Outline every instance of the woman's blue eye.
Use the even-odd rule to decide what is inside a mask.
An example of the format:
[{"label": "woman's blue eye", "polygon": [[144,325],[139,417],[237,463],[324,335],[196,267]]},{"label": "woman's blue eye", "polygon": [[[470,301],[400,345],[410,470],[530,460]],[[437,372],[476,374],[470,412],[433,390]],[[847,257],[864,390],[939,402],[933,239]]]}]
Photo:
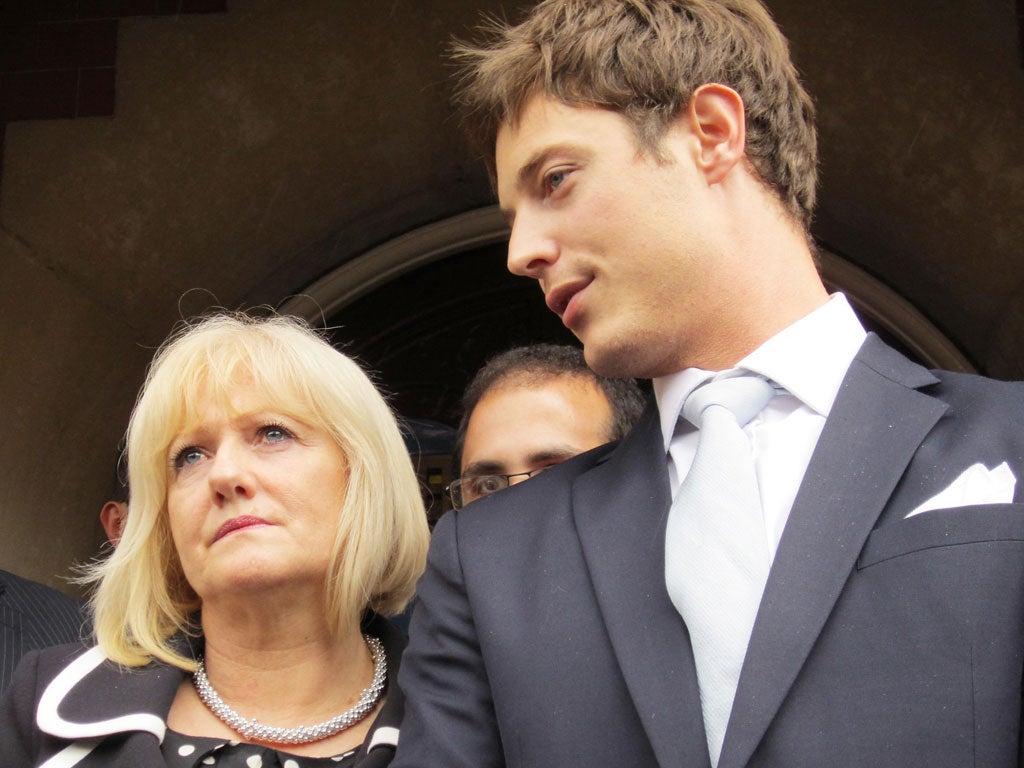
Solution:
[{"label": "woman's blue eye", "polygon": [[268,425],[261,428],[261,432],[264,439],[268,442],[280,442],[289,438],[292,436],[288,430],[279,425]]},{"label": "woman's blue eye", "polygon": [[196,463],[202,459],[202,453],[198,448],[190,446],[183,449],[177,453],[174,462],[174,466],[179,469]]}]

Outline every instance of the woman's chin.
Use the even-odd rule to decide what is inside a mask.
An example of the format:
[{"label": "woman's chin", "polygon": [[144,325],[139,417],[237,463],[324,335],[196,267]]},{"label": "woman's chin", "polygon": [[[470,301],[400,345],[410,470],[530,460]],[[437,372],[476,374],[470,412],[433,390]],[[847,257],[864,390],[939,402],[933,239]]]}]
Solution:
[{"label": "woman's chin", "polygon": [[323,582],[323,573],[316,575],[303,572],[297,572],[295,568],[282,565],[279,561],[254,559],[250,559],[243,563],[233,564],[228,563],[219,573],[213,574],[201,588],[196,590],[201,596],[205,593],[204,604],[219,600],[229,601],[242,598],[248,600],[257,595],[267,599],[278,593],[282,595],[294,595],[303,588],[304,583],[310,591],[318,596],[322,596]]}]

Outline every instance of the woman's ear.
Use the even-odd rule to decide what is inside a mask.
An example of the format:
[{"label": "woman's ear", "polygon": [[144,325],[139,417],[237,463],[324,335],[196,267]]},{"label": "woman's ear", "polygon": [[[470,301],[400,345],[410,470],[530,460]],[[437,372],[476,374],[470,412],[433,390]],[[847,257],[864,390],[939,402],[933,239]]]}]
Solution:
[{"label": "woman's ear", "polygon": [[739,94],[730,87],[715,83],[703,84],[695,90],[685,110],[693,134],[697,140],[699,149],[697,164],[711,184],[719,182],[745,157],[745,113],[743,101]]}]

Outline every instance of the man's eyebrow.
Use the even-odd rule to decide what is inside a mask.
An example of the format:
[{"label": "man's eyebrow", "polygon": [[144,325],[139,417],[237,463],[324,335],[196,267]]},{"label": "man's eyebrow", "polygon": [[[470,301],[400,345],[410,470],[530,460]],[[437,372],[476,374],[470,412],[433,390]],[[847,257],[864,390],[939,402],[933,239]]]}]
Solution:
[{"label": "man's eyebrow", "polygon": [[533,465],[545,462],[558,461],[564,461],[577,455],[583,451],[577,447],[571,446],[555,446],[530,454],[529,459],[529,463]]},{"label": "man's eyebrow", "polygon": [[517,174],[516,183],[517,190],[529,186],[538,170],[547,160],[550,155],[557,151],[557,147],[545,147],[536,152],[522,165]]},{"label": "man's eyebrow", "polygon": [[574,159],[579,159],[581,155],[590,155],[583,148],[574,143],[567,142],[543,146],[535,151],[522,166],[517,174],[516,188],[520,189],[529,185],[532,179],[543,165],[547,164],[552,156],[562,154],[567,156],[571,155]]},{"label": "man's eyebrow", "polygon": [[463,469],[462,476],[471,476],[491,474],[503,474],[504,467],[501,463],[483,460],[484,461],[476,461],[468,465]]},{"label": "man's eyebrow", "polygon": [[[518,170],[514,187],[518,193],[525,188],[529,187],[538,170],[546,160],[549,153],[547,149],[542,149],[532,155],[524,165]],[[511,230],[514,223],[515,215],[515,210],[505,207],[501,207],[500,210],[507,225]]]}]

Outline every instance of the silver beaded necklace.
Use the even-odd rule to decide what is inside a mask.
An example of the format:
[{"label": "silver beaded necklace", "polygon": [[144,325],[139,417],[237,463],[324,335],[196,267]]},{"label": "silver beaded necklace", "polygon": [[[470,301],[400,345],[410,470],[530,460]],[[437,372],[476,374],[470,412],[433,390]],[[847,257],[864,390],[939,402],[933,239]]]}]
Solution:
[{"label": "silver beaded necklace", "polygon": [[280,744],[305,744],[328,738],[350,727],[361,720],[374,709],[384,691],[387,669],[387,663],[382,643],[375,637],[364,635],[364,639],[370,651],[374,665],[374,673],[370,685],[361,692],[359,700],[353,707],[331,719],[314,725],[285,728],[264,725],[257,720],[243,717],[224,702],[208,680],[205,670],[204,658],[199,657],[197,668],[193,675],[193,684],[199,697],[206,707],[231,729],[247,739]]}]

